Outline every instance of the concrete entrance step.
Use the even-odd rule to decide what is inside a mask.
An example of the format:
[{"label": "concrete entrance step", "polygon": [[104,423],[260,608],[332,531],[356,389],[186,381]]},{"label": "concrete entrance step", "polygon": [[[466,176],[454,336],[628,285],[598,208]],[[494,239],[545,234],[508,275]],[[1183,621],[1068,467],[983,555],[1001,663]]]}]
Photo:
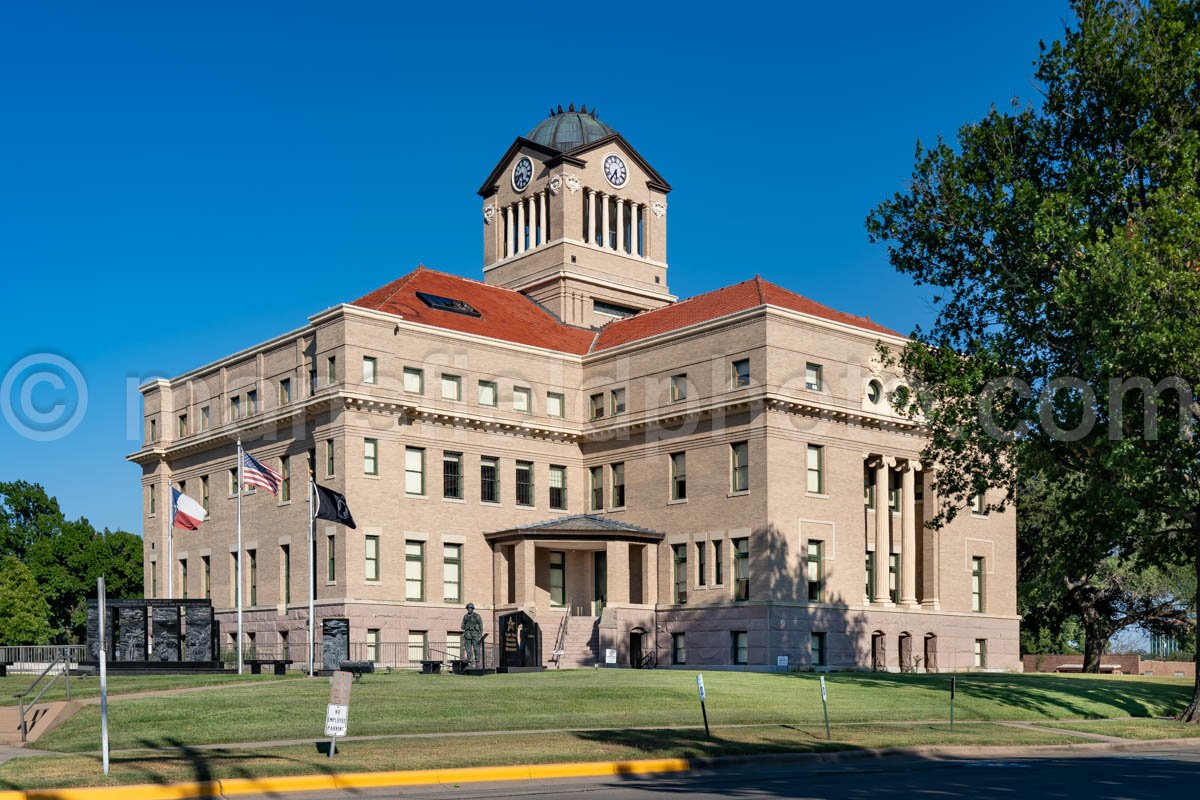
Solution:
[{"label": "concrete entrance step", "polygon": [[[71,718],[80,708],[82,704],[77,701],[59,701],[47,703],[40,703],[26,711],[27,731],[27,743],[31,743]],[[0,745],[21,746],[21,726],[18,706],[2,706],[0,710]]]}]

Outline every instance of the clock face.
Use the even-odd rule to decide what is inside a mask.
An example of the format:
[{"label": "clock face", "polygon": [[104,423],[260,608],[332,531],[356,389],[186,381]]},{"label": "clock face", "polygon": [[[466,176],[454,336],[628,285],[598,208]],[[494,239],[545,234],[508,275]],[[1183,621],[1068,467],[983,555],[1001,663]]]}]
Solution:
[{"label": "clock face", "polygon": [[614,187],[619,188],[623,186],[626,182],[628,177],[628,173],[626,165],[622,158],[616,154],[610,154],[603,160],[603,168],[605,175],[608,180]]},{"label": "clock face", "polygon": [[530,158],[526,157],[522,157],[516,164],[513,169],[512,176],[512,184],[514,189],[519,192],[524,190],[529,184],[532,178],[533,168]]}]

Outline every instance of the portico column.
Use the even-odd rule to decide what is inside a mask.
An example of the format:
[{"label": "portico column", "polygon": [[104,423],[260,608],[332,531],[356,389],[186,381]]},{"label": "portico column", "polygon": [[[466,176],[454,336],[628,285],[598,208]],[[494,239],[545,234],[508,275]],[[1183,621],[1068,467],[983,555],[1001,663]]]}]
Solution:
[{"label": "portico column", "polygon": [[525,251],[525,227],[526,223],[525,216],[525,204],[523,199],[517,202],[517,235],[516,252],[521,253]]},{"label": "portico column", "polygon": [[914,492],[915,482],[915,472],[921,465],[910,460],[904,466],[902,472],[901,500],[902,516],[902,556],[900,598],[900,604],[910,607],[917,607],[916,590],[916,553],[915,496]]},{"label": "portico column", "polygon": [[609,228],[610,222],[609,195],[605,193],[601,193],[602,211],[602,225],[601,246],[605,249],[609,249]]},{"label": "portico column", "polygon": [[642,248],[642,234],[638,227],[640,203],[630,202],[630,253],[637,256]]},{"label": "portico column", "polygon": [[596,210],[597,194],[595,190],[588,188],[588,210],[586,243],[592,246],[596,246]]},{"label": "portico column", "polygon": [[875,595],[872,602],[885,605],[892,605],[888,586],[890,554],[890,541],[889,537],[890,511],[888,502],[889,472],[892,460],[880,457],[875,462],[875,542],[874,579]]},{"label": "portico column", "polygon": [[512,257],[515,253],[515,241],[516,243],[513,209],[511,205],[505,208],[506,224],[508,235],[508,240],[506,244],[506,257]]},{"label": "portico column", "polygon": [[626,248],[625,238],[624,215],[624,200],[615,197],[616,203],[617,252],[624,252]]},{"label": "portico column", "polygon": [[539,213],[539,226],[540,244],[545,244],[548,239],[547,210],[547,190],[538,193]]}]

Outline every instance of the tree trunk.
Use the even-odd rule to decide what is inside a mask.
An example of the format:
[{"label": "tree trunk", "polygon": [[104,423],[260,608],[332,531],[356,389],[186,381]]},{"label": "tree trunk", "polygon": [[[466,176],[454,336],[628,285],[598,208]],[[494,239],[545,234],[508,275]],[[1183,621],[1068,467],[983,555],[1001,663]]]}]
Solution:
[{"label": "tree trunk", "polygon": [[1192,701],[1179,717],[1180,721],[1196,724],[1200,724],[1200,520],[1193,523],[1193,544],[1197,582],[1196,597],[1194,606],[1197,616],[1193,634],[1196,645],[1196,675]]},{"label": "tree trunk", "polygon": [[1100,615],[1093,606],[1078,602],[1084,629],[1084,657],[1082,671],[1086,673],[1100,673],[1101,659],[1113,632],[1108,629]]}]

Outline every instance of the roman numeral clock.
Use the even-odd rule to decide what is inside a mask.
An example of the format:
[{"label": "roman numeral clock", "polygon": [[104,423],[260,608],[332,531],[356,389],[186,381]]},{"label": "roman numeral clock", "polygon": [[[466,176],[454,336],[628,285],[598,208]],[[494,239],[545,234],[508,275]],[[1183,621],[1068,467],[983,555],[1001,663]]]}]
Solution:
[{"label": "roman numeral clock", "polygon": [[603,170],[606,177],[610,184],[615,188],[620,188],[624,186],[628,178],[628,172],[627,167],[623,159],[617,154],[613,153],[606,156],[603,162]]}]

